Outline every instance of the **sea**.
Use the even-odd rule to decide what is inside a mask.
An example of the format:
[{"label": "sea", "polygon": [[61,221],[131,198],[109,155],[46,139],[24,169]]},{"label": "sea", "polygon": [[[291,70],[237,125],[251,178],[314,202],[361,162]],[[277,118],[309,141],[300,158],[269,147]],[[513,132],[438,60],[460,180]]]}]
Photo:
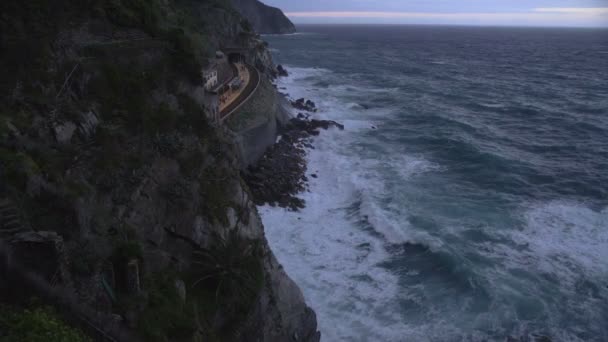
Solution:
[{"label": "sea", "polygon": [[287,272],[302,289],[308,303],[316,312],[323,341],[608,341],[608,29],[511,28],[430,26],[310,26],[300,26],[298,35],[266,36],[276,62],[285,66],[290,75],[277,81],[277,88],[294,99],[303,97],[314,101],[320,110],[311,116],[343,123],[345,130],[331,129],[316,137],[307,155],[309,189],[299,195],[306,201],[306,208],[297,212],[267,206],[259,207],[270,245]]}]

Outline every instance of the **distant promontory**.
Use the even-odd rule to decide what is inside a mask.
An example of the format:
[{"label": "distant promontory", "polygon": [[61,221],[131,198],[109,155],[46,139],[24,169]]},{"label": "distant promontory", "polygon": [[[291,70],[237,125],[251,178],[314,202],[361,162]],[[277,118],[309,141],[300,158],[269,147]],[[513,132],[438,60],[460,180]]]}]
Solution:
[{"label": "distant promontory", "polygon": [[294,25],[279,8],[269,6],[257,0],[231,0],[233,5],[240,13],[244,17],[252,24],[255,31],[262,34],[286,34],[296,32],[296,29]]}]

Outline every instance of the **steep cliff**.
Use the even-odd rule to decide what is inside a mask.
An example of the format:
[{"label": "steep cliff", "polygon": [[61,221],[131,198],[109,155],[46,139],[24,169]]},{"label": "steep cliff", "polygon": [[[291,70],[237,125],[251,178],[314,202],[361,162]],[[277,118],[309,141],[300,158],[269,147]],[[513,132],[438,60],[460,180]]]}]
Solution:
[{"label": "steep cliff", "polygon": [[149,341],[319,341],[314,312],[307,307],[300,291],[278,263],[265,241],[264,230],[248,189],[241,178],[233,133],[208,121],[200,72],[219,46],[256,46],[257,62],[272,70],[268,54],[240,15],[225,2],[213,0],[64,0],[51,2],[2,2],[0,9],[1,52],[0,153],[0,254],[6,257],[0,265],[3,294],[22,292],[44,298],[71,319],[120,339],[122,335]]},{"label": "steep cliff", "polygon": [[258,0],[231,0],[234,6],[253,26],[256,31],[263,34],[284,34],[297,32],[294,25],[285,15],[280,9],[266,5]]}]

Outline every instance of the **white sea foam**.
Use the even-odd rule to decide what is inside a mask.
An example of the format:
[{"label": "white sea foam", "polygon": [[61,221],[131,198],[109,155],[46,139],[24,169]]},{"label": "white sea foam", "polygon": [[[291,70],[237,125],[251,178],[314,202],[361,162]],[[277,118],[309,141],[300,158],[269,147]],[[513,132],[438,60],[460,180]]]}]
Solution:
[{"label": "white sea foam", "polygon": [[563,280],[568,280],[573,284],[583,272],[592,277],[599,276],[608,277],[608,208],[599,212],[591,209],[581,204],[565,202],[551,202],[535,206],[525,213],[525,219],[527,224],[523,230],[512,234],[513,240],[519,244],[526,247],[528,260],[540,269],[546,272],[558,275]]},{"label": "white sea foam", "polygon": [[[313,116],[340,121],[346,126],[345,131],[331,130],[322,133],[315,141],[315,147],[307,155],[309,172],[317,174],[318,178],[309,177],[310,191],[300,195],[307,202],[306,209],[296,213],[266,206],[260,208],[270,244],[287,271],[301,287],[309,303],[317,313],[324,341],[398,341],[407,336],[414,337],[424,336],[420,328],[404,325],[397,299],[408,295],[399,288],[397,276],[378,265],[390,257],[384,246],[391,243],[402,243],[416,238],[408,235],[407,229],[376,203],[377,197],[385,191],[385,185],[376,172],[377,160],[361,158],[350,150],[350,145],[363,129],[369,131],[373,123],[368,115],[353,112],[339,97],[343,88],[329,91],[316,89],[310,85],[331,74],[328,70],[287,67],[291,76],[281,79],[280,86],[286,87],[293,98],[303,97],[313,99],[321,111]],[[429,164],[414,158],[400,158],[383,162],[388,166],[394,166],[400,177],[410,177],[428,168]],[[371,228],[360,223],[367,222]]]},{"label": "white sea foam", "polygon": [[505,107],[504,104],[496,103],[478,103],[482,106],[490,108],[503,108]]}]

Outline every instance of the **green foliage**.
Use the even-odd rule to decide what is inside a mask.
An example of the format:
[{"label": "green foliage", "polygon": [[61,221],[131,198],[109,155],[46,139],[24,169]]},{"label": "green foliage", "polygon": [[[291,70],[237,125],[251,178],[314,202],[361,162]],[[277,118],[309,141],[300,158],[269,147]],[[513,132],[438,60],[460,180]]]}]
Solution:
[{"label": "green foliage", "polygon": [[221,238],[209,248],[196,250],[193,254],[193,265],[190,271],[190,289],[196,295],[200,302],[207,304],[201,306],[208,318],[219,313],[226,319],[222,326],[216,327],[222,335],[241,322],[250,312],[264,283],[263,261],[263,250],[259,241],[246,239],[240,236],[237,230],[233,229],[229,232],[227,237]]},{"label": "green foliage", "polygon": [[122,164],[124,150],[120,145],[120,136],[115,135],[112,131],[101,126],[97,131],[95,137],[97,143],[100,148],[100,152],[96,156],[94,163],[95,169],[99,174],[105,174],[109,173],[113,170],[118,169]]},{"label": "green foliage", "polygon": [[9,133],[9,129],[8,124],[9,122],[7,118],[2,116],[0,116],[0,139],[2,139],[6,138]]},{"label": "green foliage", "polygon": [[210,124],[203,108],[191,97],[185,94],[177,95],[180,107],[184,117],[180,122],[183,126],[186,125],[193,128],[196,134],[207,144],[216,134],[213,128]]},{"label": "green foliage", "polygon": [[175,129],[178,119],[178,113],[169,108],[169,106],[165,103],[161,103],[156,109],[151,111],[145,119],[143,123],[145,132],[151,135],[157,133],[164,133],[169,132]]},{"label": "green foliage", "polygon": [[10,149],[0,148],[0,164],[3,168],[3,176],[6,179],[8,184],[20,189],[25,188],[28,176],[40,174],[40,168],[30,156],[22,152],[18,152]]},{"label": "green foliage", "polygon": [[8,124],[11,124],[20,131],[24,131],[31,127],[33,119],[33,114],[29,111],[21,110],[17,110],[11,111],[5,110],[0,112],[0,137],[7,135],[9,131]]},{"label": "green foliage", "polygon": [[2,32],[2,39],[0,39],[0,51],[2,51],[2,58],[0,58],[0,67],[2,71],[2,78],[0,78],[0,89],[14,87],[17,80],[21,81],[26,89],[33,82],[45,83],[53,79],[48,67],[52,54],[52,43],[54,35],[63,27],[70,25],[76,25],[87,18],[87,14],[92,5],[99,0],[64,0],[58,1],[36,0],[28,1],[2,1],[0,7],[0,32]]},{"label": "green foliage", "polygon": [[126,262],[132,259],[138,259],[143,260],[143,250],[141,246],[138,242],[134,241],[121,241],[115,246],[112,258],[114,261],[118,263],[122,262]]},{"label": "green foliage", "polygon": [[91,193],[92,190],[90,188],[85,182],[77,180],[70,179],[65,184],[68,195],[73,199],[77,199],[83,197],[84,197]]},{"label": "green foliage", "polygon": [[147,304],[140,316],[138,322],[138,329],[142,334],[146,341],[170,341],[186,339],[194,334],[197,329],[196,315],[193,304],[184,303],[179,296],[175,283],[176,277],[170,272],[164,272],[152,275],[145,280],[145,288],[147,289],[148,297]]},{"label": "green foliage", "polygon": [[166,35],[167,39],[172,45],[172,51],[171,51],[173,66],[182,73],[188,76],[192,82],[202,83],[202,77],[203,61],[210,55],[205,46],[205,38],[199,33],[186,30],[180,27],[170,30]]},{"label": "green foliage", "polygon": [[156,35],[162,32],[163,16],[163,10],[160,1],[156,0],[106,0],[104,9],[108,19],[117,25],[126,27],[142,29],[152,35]]},{"label": "green foliage", "polygon": [[202,197],[202,211],[207,214],[208,218],[212,220],[215,220],[224,226],[228,226],[227,208],[234,206],[229,195],[230,191],[228,179],[230,178],[230,175],[224,172],[228,170],[214,166],[205,169],[200,177],[200,182]]},{"label": "green foliage", "polygon": [[12,309],[5,307],[0,307],[0,330],[5,333],[0,338],[0,342],[13,342],[17,341],[40,342],[87,342],[93,340],[86,336],[80,331],[69,326],[61,320],[55,311],[49,307],[40,307],[32,309],[18,310]]},{"label": "green foliage", "polygon": [[195,178],[198,176],[198,172],[200,171],[204,161],[204,155],[202,151],[198,150],[194,150],[190,151],[185,151],[178,157],[178,161],[180,166],[181,173],[185,176],[189,178]]},{"label": "green foliage", "polygon": [[101,262],[102,258],[98,253],[100,246],[95,244],[95,242],[88,240],[81,240],[74,244],[69,253],[71,257],[69,265],[71,273],[75,275],[88,277],[94,274],[96,265]]}]

